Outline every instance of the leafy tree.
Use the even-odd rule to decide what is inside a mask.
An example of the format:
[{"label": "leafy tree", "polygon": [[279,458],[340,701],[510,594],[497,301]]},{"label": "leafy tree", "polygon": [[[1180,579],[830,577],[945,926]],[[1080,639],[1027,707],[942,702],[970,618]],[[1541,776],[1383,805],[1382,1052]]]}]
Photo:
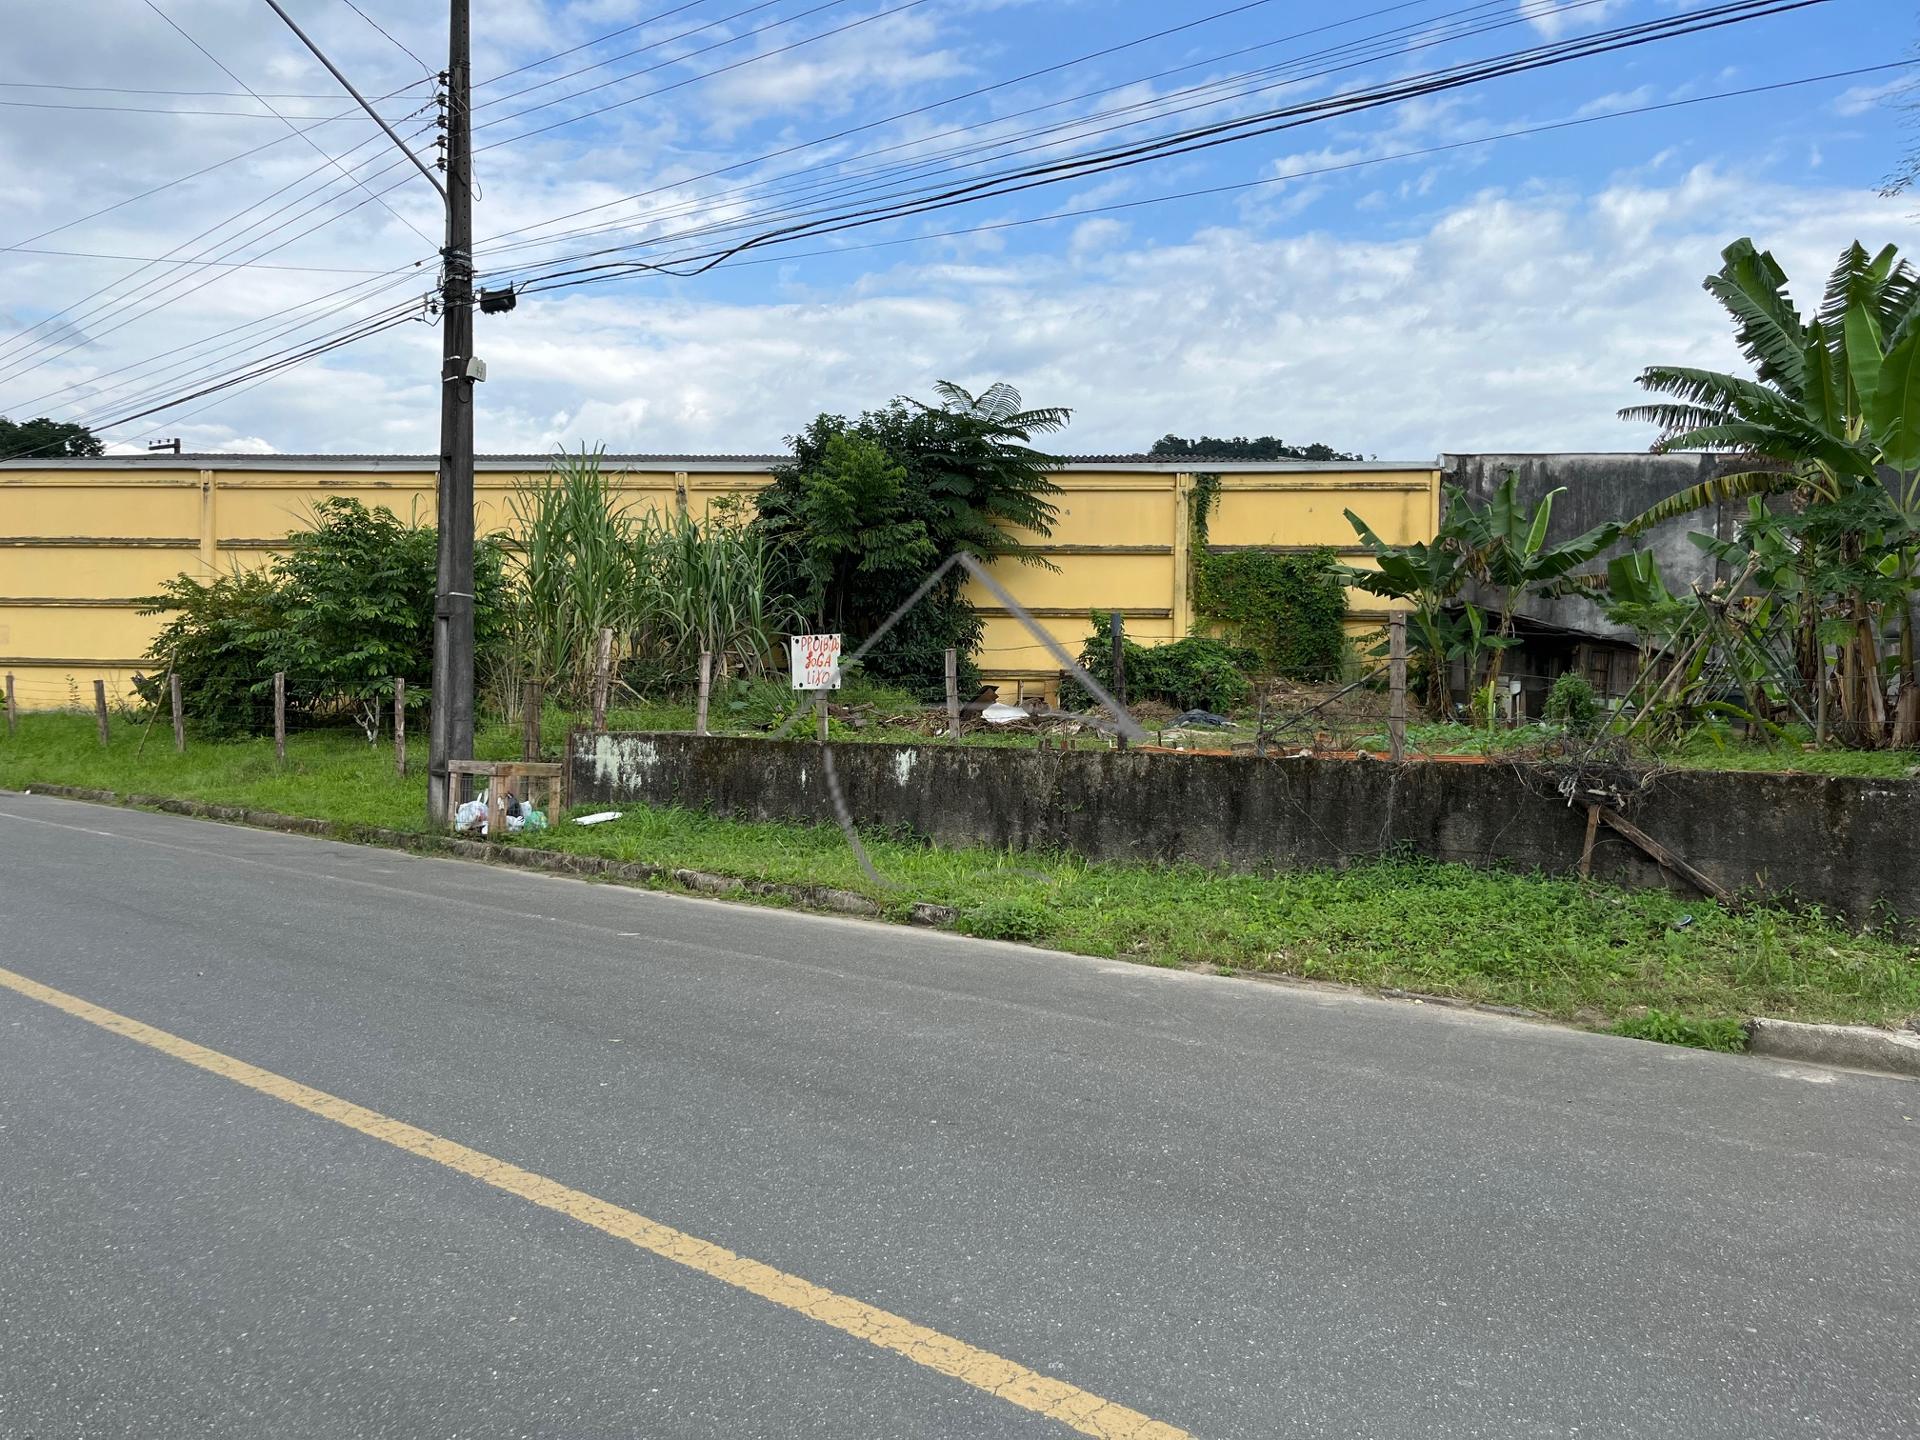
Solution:
[{"label": "leafy tree", "polygon": [[1288,444],[1277,437],[1263,436],[1256,439],[1241,437],[1226,439],[1203,435],[1193,440],[1169,433],[1154,443],[1148,453],[1155,457],[1203,456],[1216,459],[1242,460],[1361,461],[1366,458],[1358,453],[1340,451],[1318,442],[1302,446]]},{"label": "leafy tree", "polygon": [[[202,584],[184,574],[168,582],[143,612],[172,614],[148,651],[156,669],[170,667],[182,677],[183,707],[208,732],[236,733],[260,728],[273,673],[283,671],[296,681],[288,706],[314,713],[350,713],[372,739],[398,677],[423,698],[430,683],[438,540],[433,528],[403,523],[385,508],[370,510],[355,499],[329,498],[316,505],[311,529],[290,534],[287,551],[263,571],[237,573]],[[501,637],[506,591],[500,546],[483,538],[475,549],[475,654],[487,657]]]},{"label": "leafy tree", "polygon": [[43,417],[22,421],[12,421],[0,415],[0,460],[18,458],[86,457],[102,455],[105,444],[84,426]]},{"label": "leafy tree", "polygon": [[[1786,293],[1787,277],[1773,256],[1742,237],[1723,252],[1723,267],[1704,283],[1733,319],[1736,340],[1754,370],[1754,379],[1692,367],[1650,366],[1638,379],[1659,401],[1622,410],[1622,417],[1658,426],[1655,450],[1727,451],[1747,464],[1682,492],[1629,523],[1628,534],[1726,498],[1788,494],[1800,511],[1847,515],[1845,523],[1812,530],[1803,556],[1809,570],[1824,563],[1850,570],[1869,557],[1884,558],[1899,591],[1901,701],[1894,742],[1920,741],[1920,688],[1916,683],[1911,597],[1920,532],[1920,276],[1888,245],[1872,257],[1856,242],[1839,259],[1814,318],[1805,319]],[[1875,599],[1862,585],[1843,594],[1850,632],[1841,652],[1840,705],[1855,739],[1876,744],[1882,732],[1885,704],[1879,672]],[[1808,604],[1802,616],[1802,668],[1814,684],[1826,688],[1824,642],[1816,643],[1817,606]]]},{"label": "leafy tree", "polygon": [[[775,468],[773,483],[756,495],[757,523],[772,547],[780,590],[808,625],[846,634],[850,649],[880,628],[942,562],[962,549],[984,560],[1014,554],[1026,563],[1045,563],[1024,548],[1019,532],[1046,537],[1056,516],[1050,473],[1060,462],[1029,447],[1031,437],[1064,427],[1069,412],[1055,408],[1024,410],[1018,392],[1002,382],[978,396],[941,381],[938,406],[900,398],[853,421],[823,414],[790,440],[794,459]],[[863,661],[870,673],[934,700],[944,692],[944,650],[961,651],[961,685],[976,686],[979,674],[970,657],[980,644],[983,623],[963,591],[966,576],[956,568],[900,618]]]}]

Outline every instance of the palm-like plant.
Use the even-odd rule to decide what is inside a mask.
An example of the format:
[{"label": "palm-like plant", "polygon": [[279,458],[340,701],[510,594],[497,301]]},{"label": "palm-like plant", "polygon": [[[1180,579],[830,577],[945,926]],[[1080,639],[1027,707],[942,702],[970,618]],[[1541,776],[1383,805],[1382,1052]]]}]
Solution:
[{"label": "palm-like plant", "polygon": [[[1815,317],[1806,320],[1787,295],[1787,276],[1774,257],[1744,238],[1725,248],[1722,267],[1704,285],[1731,315],[1739,347],[1754,369],[1754,379],[1693,367],[1654,366],[1641,373],[1638,384],[1662,399],[1620,411],[1623,418],[1657,426],[1656,451],[1725,451],[1749,463],[1681,492],[1627,524],[1628,534],[1719,501],[1790,492],[1804,508],[1868,499],[1881,514],[1875,530],[1852,530],[1841,540],[1842,560],[1857,561],[1876,542],[1895,554],[1899,580],[1911,582],[1915,539],[1920,536],[1920,275],[1888,246],[1872,257],[1857,242],[1841,255]],[[1843,652],[1841,708],[1861,737],[1878,739],[1884,716],[1871,605],[1858,592],[1847,597],[1852,632]],[[1901,705],[1894,743],[1920,739],[1920,688],[1916,688],[1910,596],[1902,601]],[[1805,633],[1814,634],[1810,609]]]}]

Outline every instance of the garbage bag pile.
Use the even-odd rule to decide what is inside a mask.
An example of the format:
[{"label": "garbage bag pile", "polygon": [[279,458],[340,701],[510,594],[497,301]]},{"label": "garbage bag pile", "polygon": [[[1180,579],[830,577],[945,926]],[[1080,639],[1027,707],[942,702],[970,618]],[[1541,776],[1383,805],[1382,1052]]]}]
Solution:
[{"label": "garbage bag pile", "polygon": [[[548,829],[548,819],[540,810],[522,802],[509,791],[504,797],[505,829],[510,834]],[[474,799],[460,805],[456,811],[455,830],[460,833],[476,833],[484,837],[489,834],[489,793],[484,791]]]}]

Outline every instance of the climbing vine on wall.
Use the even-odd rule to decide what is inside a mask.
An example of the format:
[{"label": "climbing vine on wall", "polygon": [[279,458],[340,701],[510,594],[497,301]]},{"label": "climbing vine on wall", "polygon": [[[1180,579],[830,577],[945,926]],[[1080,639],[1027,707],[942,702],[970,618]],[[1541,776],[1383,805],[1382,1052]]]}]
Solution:
[{"label": "climbing vine on wall", "polygon": [[1219,501],[1221,483],[1218,474],[1196,474],[1190,498],[1191,555],[1189,583],[1196,619],[1257,655],[1264,671],[1289,678],[1318,680],[1338,677],[1346,656],[1344,626],[1348,603],[1333,550],[1324,548],[1302,553],[1250,550],[1216,554],[1208,552],[1210,518]]}]

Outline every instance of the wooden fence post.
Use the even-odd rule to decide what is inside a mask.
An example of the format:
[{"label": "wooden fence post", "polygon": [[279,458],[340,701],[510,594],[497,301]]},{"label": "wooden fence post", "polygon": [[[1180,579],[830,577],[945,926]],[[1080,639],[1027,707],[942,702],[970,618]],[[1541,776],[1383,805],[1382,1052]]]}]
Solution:
[{"label": "wooden fence post", "polygon": [[5,702],[7,729],[10,737],[15,733],[17,724],[17,715],[15,695],[15,678],[12,672],[8,672],[5,677]]},{"label": "wooden fence post", "polygon": [[702,650],[699,661],[698,690],[696,721],[696,734],[702,736],[708,735],[708,723],[712,662],[712,653]]},{"label": "wooden fence post", "polygon": [[530,681],[525,684],[523,694],[523,729],[522,760],[538,762],[541,758],[544,687],[540,682]]},{"label": "wooden fence post", "polygon": [[406,775],[406,683],[404,678],[395,678],[393,726],[396,774],[402,777]]},{"label": "wooden fence post", "polygon": [[184,719],[181,678],[176,671],[169,676],[169,690],[173,730],[176,753],[184,754],[185,746]]},{"label": "wooden fence post", "polygon": [[1390,703],[1388,723],[1391,759],[1397,763],[1405,760],[1407,709],[1406,615],[1401,611],[1395,611],[1390,618]]},{"label": "wooden fence post", "polygon": [[611,628],[602,628],[598,638],[592,698],[592,711],[593,727],[596,732],[604,732],[606,728],[606,714],[610,684],[611,657],[613,634]]},{"label": "wooden fence post", "polygon": [[945,694],[949,728],[949,738],[951,743],[959,744],[961,738],[960,723],[960,706],[957,683],[957,650],[951,647],[946,649],[944,657]]},{"label": "wooden fence post", "polygon": [[[1128,707],[1125,667],[1124,640],[1124,624],[1121,612],[1116,608],[1110,615],[1111,651],[1111,664],[1114,699],[1123,712]],[[1128,749],[1129,741],[1123,730],[1117,737],[1117,749],[1123,752]]]},{"label": "wooden fence post", "polygon": [[99,744],[105,748],[109,743],[109,723],[104,681],[97,678],[93,683]]},{"label": "wooden fence post", "polygon": [[820,743],[824,744],[828,741],[829,721],[827,691],[822,689],[815,692],[817,715],[817,737]]},{"label": "wooden fence post", "polygon": [[285,672],[276,672],[274,676],[273,689],[274,727],[276,757],[279,762],[284,763],[286,756],[286,732],[285,723],[286,679]]}]

